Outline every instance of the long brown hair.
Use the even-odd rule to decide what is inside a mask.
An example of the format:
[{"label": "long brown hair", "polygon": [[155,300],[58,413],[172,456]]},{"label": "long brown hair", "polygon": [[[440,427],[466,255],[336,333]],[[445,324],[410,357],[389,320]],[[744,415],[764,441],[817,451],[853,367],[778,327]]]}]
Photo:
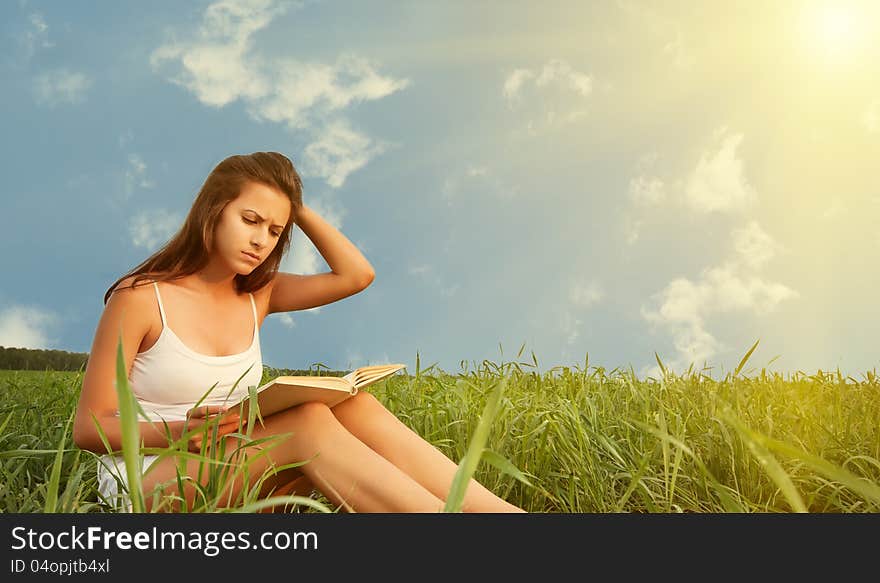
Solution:
[{"label": "long brown hair", "polygon": [[146,260],[116,281],[105,293],[104,305],[120,281],[135,275],[131,288],[144,278],[159,281],[174,280],[196,272],[208,263],[215,227],[225,206],[239,195],[246,182],[257,182],[285,193],[291,201],[291,214],[273,251],[260,265],[247,275],[237,274],[233,280],[237,293],[252,292],[269,283],[277,272],[282,258],[289,248],[294,216],[302,205],[302,181],[290,159],[278,152],[256,152],[248,155],[234,155],[226,158],[213,169],[204,182],[180,230],[162,247]]}]

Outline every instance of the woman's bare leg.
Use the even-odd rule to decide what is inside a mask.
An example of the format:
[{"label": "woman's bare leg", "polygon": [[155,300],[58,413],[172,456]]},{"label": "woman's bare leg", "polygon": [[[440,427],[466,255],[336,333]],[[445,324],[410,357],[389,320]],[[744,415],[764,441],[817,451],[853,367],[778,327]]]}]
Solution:
[{"label": "woman's bare leg", "polygon": [[[314,489],[314,486],[307,476],[296,468],[290,468],[279,472],[274,476],[265,480],[262,486],[259,498],[277,497],[284,496],[301,496],[308,497]],[[288,511],[290,505],[280,505],[271,507],[261,510],[262,513],[272,513],[284,511]]]},{"label": "woman's bare leg", "polygon": [[[437,497],[446,500],[458,465],[408,427],[389,411],[372,394],[361,392],[330,409],[348,431],[414,479]],[[498,497],[472,478],[468,485],[461,509],[466,512],[524,512],[522,509]]]},{"label": "woman's bare leg", "polygon": [[[436,512],[442,510],[444,502],[346,430],[326,406],[318,403],[307,403],[265,418],[265,426],[257,424],[252,431],[253,439],[289,433],[294,434],[268,444],[246,447],[239,455],[246,455],[252,485],[271,467],[310,460],[298,468],[331,501],[346,510],[360,512]],[[178,490],[174,480],[176,459],[168,458],[157,462],[143,480],[144,491],[149,493],[156,484],[167,483],[166,490],[174,494]],[[238,477],[226,488],[233,501],[243,486],[243,479]],[[199,462],[191,460],[187,462],[188,475],[197,476]],[[195,488],[187,483],[184,494],[191,503],[196,493]],[[237,438],[227,437],[227,452],[234,450]],[[251,460],[261,446],[267,454]],[[236,463],[244,464],[240,458]],[[148,495],[148,506],[152,498]]]}]

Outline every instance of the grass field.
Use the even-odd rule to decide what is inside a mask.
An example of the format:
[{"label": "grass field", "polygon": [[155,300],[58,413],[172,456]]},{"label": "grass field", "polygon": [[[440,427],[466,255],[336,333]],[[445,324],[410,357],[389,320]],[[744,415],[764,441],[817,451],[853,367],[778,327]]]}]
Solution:
[{"label": "grass field", "polygon": [[[496,364],[486,360],[475,370],[449,374],[431,367],[375,384],[369,390],[404,422],[454,460],[466,458],[462,468],[500,496],[530,512],[834,512],[859,513],[880,511],[880,378],[871,370],[858,379],[827,372],[782,374],[764,370],[741,372],[748,354],[735,372],[718,381],[693,370],[678,376],[666,370],[662,379],[639,379],[630,371],[606,371],[602,366],[564,367],[539,375],[536,360]],[[96,455],[72,445],[70,424],[82,379],[82,372],[0,371],[0,512],[112,512],[98,497],[96,487]],[[315,492],[312,505],[293,504],[292,512],[335,511],[328,501]],[[202,503],[191,512],[219,511],[208,490]],[[254,500],[242,500],[241,509],[257,510]]]}]

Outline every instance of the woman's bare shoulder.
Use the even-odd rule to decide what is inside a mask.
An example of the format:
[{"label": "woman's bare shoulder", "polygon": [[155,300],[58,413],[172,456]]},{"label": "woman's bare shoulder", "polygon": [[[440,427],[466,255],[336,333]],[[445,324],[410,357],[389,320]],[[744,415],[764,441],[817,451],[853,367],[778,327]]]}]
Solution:
[{"label": "woman's bare shoulder", "polygon": [[[123,325],[127,332],[125,344],[137,347],[141,344],[143,339],[153,328],[154,324],[151,318],[151,308],[155,301],[151,287],[151,281],[145,282],[139,281],[133,286],[135,277],[126,277],[115,285],[105,305],[96,334],[96,345],[100,345],[107,349],[111,349],[103,344],[110,341],[115,347],[119,330],[119,325]],[[105,340],[108,334],[112,335],[112,340]],[[133,352],[130,357],[135,357]]]},{"label": "woman's bare shoulder", "polygon": [[155,280],[151,278],[144,279],[142,278],[135,282],[136,276],[130,276],[121,280],[112,290],[108,301],[115,299],[118,301],[125,298],[125,301],[142,302],[147,301],[150,291],[153,287],[152,284]]},{"label": "woman's bare shoulder", "polygon": [[132,288],[139,289],[143,287],[151,286],[155,282],[161,281],[160,279],[149,275],[150,274],[138,274],[126,277],[119,281],[114,288],[114,291]]},{"label": "woman's bare shoulder", "polygon": [[255,304],[256,304],[260,323],[269,315],[269,307],[270,299],[275,280],[273,279],[261,287],[251,292],[253,296]]}]

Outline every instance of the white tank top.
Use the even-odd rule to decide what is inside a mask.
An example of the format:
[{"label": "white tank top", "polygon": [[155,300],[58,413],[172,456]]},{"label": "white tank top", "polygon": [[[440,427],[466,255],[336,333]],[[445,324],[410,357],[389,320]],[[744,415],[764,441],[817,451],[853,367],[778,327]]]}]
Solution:
[{"label": "white tank top", "polygon": [[200,405],[212,405],[233,404],[248,395],[248,386],[259,386],[263,371],[260,348],[257,312],[253,296],[249,292],[254,320],[253,339],[249,348],[242,353],[222,356],[211,356],[196,352],[183,343],[168,325],[157,282],[153,282],[163,326],[156,342],[147,350],[136,355],[129,376],[130,387],[144,411],[152,421],[172,421],[185,419],[187,411],[207,393]]}]

